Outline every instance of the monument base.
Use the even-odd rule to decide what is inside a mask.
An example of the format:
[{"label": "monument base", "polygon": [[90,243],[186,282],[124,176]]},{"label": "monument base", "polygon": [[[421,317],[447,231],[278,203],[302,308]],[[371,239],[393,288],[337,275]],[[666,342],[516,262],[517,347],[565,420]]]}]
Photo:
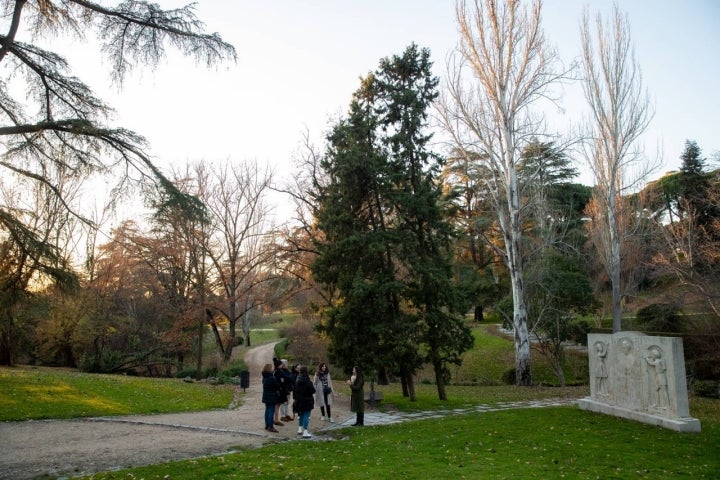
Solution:
[{"label": "monument base", "polygon": [[672,418],[650,413],[633,410],[614,405],[610,405],[593,400],[589,397],[578,400],[578,405],[580,409],[614,416],[628,419],[680,432],[701,432],[700,420],[691,417]]}]

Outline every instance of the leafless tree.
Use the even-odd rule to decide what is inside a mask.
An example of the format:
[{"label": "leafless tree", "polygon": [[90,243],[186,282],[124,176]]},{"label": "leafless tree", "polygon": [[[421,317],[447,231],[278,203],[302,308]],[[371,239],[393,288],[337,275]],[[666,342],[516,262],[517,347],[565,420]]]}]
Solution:
[{"label": "leafless tree", "polygon": [[311,270],[311,265],[318,257],[317,243],[321,241],[323,233],[317,229],[316,218],[318,201],[317,192],[317,185],[325,185],[328,181],[320,165],[323,155],[310,138],[310,133],[306,130],[303,134],[297,151],[293,159],[294,166],[292,179],[276,190],[288,198],[294,207],[295,214],[293,223],[283,227],[278,238],[276,248],[279,267],[287,280],[295,286],[288,294],[295,297],[305,308],[305,314],[309,314],[312,308],[330,306],[337,300],[337,292],[332,285],[324,285],[314,279]]},{"label": "leafless tree", "polygon": [[448,81],[439,103],[439,116],[454,145],[454,151],[466,154],[469,160],[483,163],[489,174],[486,180],[505,245],[498,249],[510,272],[514,308],[513,317],[517,383],[521,385],[531,385],[530,346],[524,288],[521,216],[523,208],[517,175],[517,166],[524,146],[542,133],[542,118],[531,109],[536,101],[547,98],[551,85],[562,76],[555,71],[556,52],[548,46],[541,27],[541,1],[534,1],[529,9],[517,1],[475,0],[469,5],[463,1],[456,3],[456,14],[460,32],[460,44],[447,63]]},{"label": "leafless tree", "polygon": [[231,357],[233,347],[237,344],[236,327],[238,321],[243,320],[242,328],[248,345],[252,315],[255,310],[269,301],[265,291],[273,276],[275,256],[271,240],[274,236],[274,227],[270,224],[271,210],[267,198],[272,180],[272,173],[268,168],[263,169],[255,162],[240,163],[227,163],[210,169],[206,194],[203,200],[207,206],[212,232],[212,238],[209,245],[209,256],[212,266],[212,273],[217,291],[221,299],[214,304],[215,309],[227,319],[228,327],[226,338],[222,338],[217,328],[217,324],[213,323],[216,340],[226,361]]},{"label": "leafless tree", "polygon": [[642,86],[641,69],[634,56],[630,35],[630,21],[615,6],[612,17],[605,23],[601,14],[597,13],[594,30],[590,27],[589,12],[585,10],[581,24],[583,89],[590,109],[587,138],[582,150],[595,178],[595,200],[598,207],[597,230],[603,233],[597,236],[595,244],[611,281],[612,301],[613,331],[621,331],[621,245],[634,230],[620,212],[624,209],[622,197],[634,189],[654,169],[654,165],[647,161],[639,146],[638,140],[647,127],[653,115],[649,96]]}]

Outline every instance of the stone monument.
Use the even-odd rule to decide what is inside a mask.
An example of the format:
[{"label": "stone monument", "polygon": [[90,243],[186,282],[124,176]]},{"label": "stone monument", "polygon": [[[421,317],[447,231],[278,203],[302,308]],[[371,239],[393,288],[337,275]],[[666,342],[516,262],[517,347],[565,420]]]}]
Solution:
[{"label": "stone monument", "polygon": [[624,331],[611,334],[588,334],[588,353],[590,372],[590,397],[578,401],[581,409],[622,417],[682,432],[700,432],[700,421],[689,416],[689,410],[682,339],[677,337],[648,336],[641,333]]}]

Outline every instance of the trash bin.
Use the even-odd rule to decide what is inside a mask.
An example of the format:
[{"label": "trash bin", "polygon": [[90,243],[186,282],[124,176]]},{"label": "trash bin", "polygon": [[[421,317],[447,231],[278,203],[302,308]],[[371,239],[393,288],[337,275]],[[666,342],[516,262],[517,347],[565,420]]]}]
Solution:
[{"label": "trash bin", "polygon": [[240,385],[243,390],[247,389],[249,386],[249,371],[241,371],[240,374]]}]

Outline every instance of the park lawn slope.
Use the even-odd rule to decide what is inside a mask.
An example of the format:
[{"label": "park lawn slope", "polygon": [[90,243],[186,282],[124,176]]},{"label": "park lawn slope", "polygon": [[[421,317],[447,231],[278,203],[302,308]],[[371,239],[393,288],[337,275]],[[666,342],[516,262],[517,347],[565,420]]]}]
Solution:
[{"label": "park lawn slope", "polygon": [[146,378],[118,375],[89,374],[65,369],[34,367],[0,367],[0,421],[138,414],[147,414],[192,411],[226,408],[233,398],[233,387],[228,385],[212,385],[202,382],[186,383],[179,379]]}]

